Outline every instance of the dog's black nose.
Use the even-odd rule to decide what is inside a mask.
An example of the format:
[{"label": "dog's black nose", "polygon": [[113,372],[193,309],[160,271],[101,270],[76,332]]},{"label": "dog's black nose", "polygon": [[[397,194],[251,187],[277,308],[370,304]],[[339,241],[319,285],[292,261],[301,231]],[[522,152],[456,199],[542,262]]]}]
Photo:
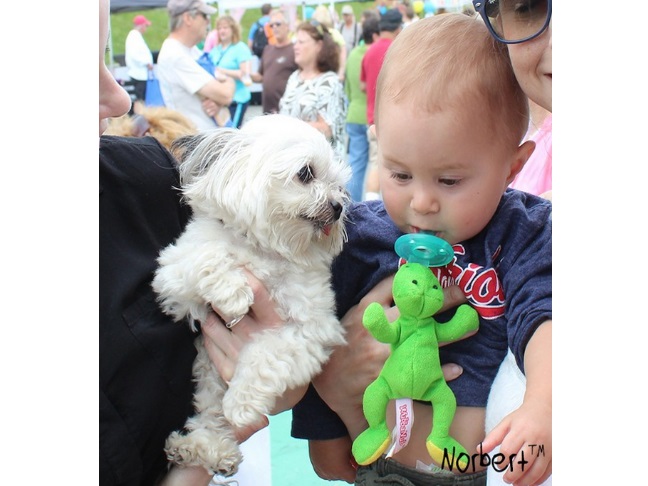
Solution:
[{"label": "dog's black nose", "polygon": [[343,206],[337,201],[330,201],[330,205],[333,212],[333,214],[334,220],[338,220],[342,212],[343,208]]}]

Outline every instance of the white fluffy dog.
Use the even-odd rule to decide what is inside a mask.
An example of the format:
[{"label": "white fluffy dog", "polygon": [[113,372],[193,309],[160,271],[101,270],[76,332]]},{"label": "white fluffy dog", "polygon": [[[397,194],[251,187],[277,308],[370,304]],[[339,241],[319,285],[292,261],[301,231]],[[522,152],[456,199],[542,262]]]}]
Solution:
[{"label": "white fluffy dog", "polygon": [[336,158],[330,145],[322,134],[305,122],[281,115],[264,115],[247,122],[240,130],[222,128],[202,135],[178,139],[182,192],[193,211],[193,218],[177,241],[162,251],[153,284],[163,311],[179,321],[187,319],[195,330],[194,320],[203,321],[214,306],[228,317],[244,316],[254,299],[242,268],[254,274],[267,288],[285,325],[281,328],[262,331],[241,352],[236,370],[228,388],[209,359],[199,336],[196,342],[198,353],[193,370],[197,386],[195,397],[196,415],[185,423],[185,433],[173,432],[168,438],[165,450],[170,461],[183,466],[200,465],[217,474],[228,475],[235,473],[242,457],[231,426],[241,427],[254,423],[271,410],[276,400],[286,389],[306,384],[320,371],[334,347],[345,343],[343,329],[336,317],[334,297],[330,282],[330,264],[343,247],[345,208],[349,200],[345,187],[350,175],[348,166]]}]

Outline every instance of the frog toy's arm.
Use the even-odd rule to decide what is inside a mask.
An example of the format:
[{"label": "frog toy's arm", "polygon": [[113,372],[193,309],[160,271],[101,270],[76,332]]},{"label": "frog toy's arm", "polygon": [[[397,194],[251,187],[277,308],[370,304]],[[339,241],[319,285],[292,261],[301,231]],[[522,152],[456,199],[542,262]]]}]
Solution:
[{"label": "frog toy's arm", "polygon": [[466,304],[462,304],[457,309],[452,319],[445,323],[436,323],[436,332],[439,343],[444,342],[453,342],[463,337],[469,332],[476,331],[479,325],[478,312],[473,308]]},{"label": "frog toy's arm", "polygon": [[388,321],[384,308],[377,302],[373,302],[367,307],[363,316],[363,325],[372,335],[376,340],[383,343],[392,344],[398,341],[399,337],[399,327],[396,321],[393,324]]}]

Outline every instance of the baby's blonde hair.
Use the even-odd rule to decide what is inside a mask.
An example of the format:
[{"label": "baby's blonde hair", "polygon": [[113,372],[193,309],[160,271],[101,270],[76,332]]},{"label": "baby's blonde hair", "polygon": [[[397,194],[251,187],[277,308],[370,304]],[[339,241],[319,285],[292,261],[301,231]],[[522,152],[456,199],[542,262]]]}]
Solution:
[{"label": "baby's blonde hair", "polygon": [[527,98],[516,80],[505,45],[494,40],[480,18],[458,13],[449,13],[426,18],[412,24],[402,31],[389,47],[377,81],[375,109],[375,124],[379,131],[380,106],[384,101],[413,103],[417,108],[432,113],[447,109],[458,109],[477,124],[487,124],[498,137],[504,137],[505,142],[519,145],[527,131],[529,111]]}]

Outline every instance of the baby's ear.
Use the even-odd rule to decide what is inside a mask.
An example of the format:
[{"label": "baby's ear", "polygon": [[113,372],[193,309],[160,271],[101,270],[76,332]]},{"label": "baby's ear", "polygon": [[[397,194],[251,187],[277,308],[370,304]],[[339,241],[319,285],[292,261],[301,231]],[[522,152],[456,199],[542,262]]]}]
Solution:
[{"label": "baby's ear", "polygon": [[535,142],[531,141],[527,141],[518,147],[511,166],[510,172],[507,178],[506,184],[508,185],[512,182],[522,169],[535,149]]}]

